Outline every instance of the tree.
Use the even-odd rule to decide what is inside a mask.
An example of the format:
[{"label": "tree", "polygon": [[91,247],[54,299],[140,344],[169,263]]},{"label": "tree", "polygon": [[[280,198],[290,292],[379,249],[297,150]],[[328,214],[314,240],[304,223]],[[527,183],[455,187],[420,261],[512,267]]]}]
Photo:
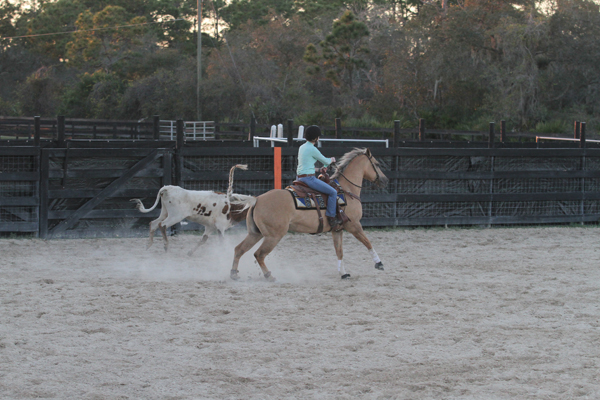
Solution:
[{"label": "tree", "polygon": [[[179,63],[174,63],[167,68],[160,68],[150,75],[135,81],[127,87],[122,97],[118,113],[123,119],[136,119],[142,116],[160,115],[164,119],[174,119],[179,118],[194,119],[196,115],[196,87],[195,60],[191,58],[182,58]],[[173,50],[167,51],[171,53],[177,53]]]},{"label": "tree", "polygon": [[[12,21],[17,15],[20,11],[20,6],[11,3],[6,0],[0,0],[0,38],[11,37],[17,35],[17,30]],[[11,39],[0,39],[0,51],[5,50],[7,46],[11,43]]]},{"label": "tree", "polygon": [[303,70],[302,55],[305,47],[311,37],[311,29],[297,17],[287,19],[270,13],[266,22],[258,24],[250,21],[235,31],[231,31],[226,34],[226,44],[209,55],[207,72],[203,85],[203,113],[221,115],[227,110],[231,110],[232,114],[235,106],[235,119],[244,118],[252,114],[260,121],[267,123],[279,123],[295,115],[299,112],[303,112],[313,104],[309,101],[308,92],[304,87],[307,80]]},{"label": "tree", "polygon": [[249,21],[260,24],[268,23],[266,17],[272,12],[285,18],[289,18],[297,11],[294,0],[231,0],[227,5],[220,10],[221,18],[227,23],[230,30],[234,30],[239,29],[242,25]]},{"label": "tree", "polygon": [[365,39],[370,35],[366,24],[357,20],[352,12],[346,11],[338,20],[334,21],[332,32],[325,37],[319,44],[320,52],[314,44],[308,44],[303,60],[313,65],[306,71],[311,75],[316,75],[323,71],[326,77],[334,86],[342,88],[345,93],[351,93],[360,82],[360,73],[362,69],[366,68],[367,64],[363,56],[368,53],[368,49],[364,44]]},{"label": "tree", "polygon": [[[134,56],[136,49],[144,44],[141,38],[145,28],[139,25],[147,21],[142,17],[134,17],[130,19],[130,15],[122,7],[114,6],[108,6],[100,12],[93,13],[88,10],[82,13],[76,21],[78,31],[73,35],[73,39],[68,44],[67,56],[70,62],[77,66],[87,66],[93,69],[101,68],[106,72],[113,71],[117,65]],[[129,27],[118,28],[125,25],[134,25]]]},{"label": "tree", "polygon": [[572,1],[558,0],[556,4],[556,8],[549,20],[547,52],[536,54],[536,61],[546,88],[541,94],[552,109],[573,112],[595,118],[600,110],[600,72],[598,68],[600,61],[600,8],[595,2],[583,0]]},{"label": "tree", "polygon": [[56,100],[59,95],[61,89],[59,80],[55,79],[53,68],[42,67],[33,74],[29,76],[24,84],[19,87],[18,97],[23,107],[23,111],[28,115],[41,115],[45,116],[56,115],[58,102]]}]

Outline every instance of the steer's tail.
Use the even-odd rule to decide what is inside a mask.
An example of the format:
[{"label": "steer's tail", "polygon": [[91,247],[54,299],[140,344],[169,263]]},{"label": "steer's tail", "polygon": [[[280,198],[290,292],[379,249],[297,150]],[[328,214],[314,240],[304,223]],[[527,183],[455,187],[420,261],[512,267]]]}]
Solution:
[{"label": "steer's tail", "polygon": [[146,209],[140,199],[132,199],[129,201],[134,202],[135,202],[137,208],[140,212],[147,213],[155,209],[157,206],[160,200],[161,195],[164,190],[166,190],[166,187],[162,187],[158,192],[156,200],[154,204],[150,209]]},{"label": "steer's tail", "polygon": [[239,205],[243,205],[243,208],[242,208],[236,211],[238,212],[242,212],[256,204],[256,197],[247,195],[235,194],[235,193],[231,195],[231,202],[232,206]]}]

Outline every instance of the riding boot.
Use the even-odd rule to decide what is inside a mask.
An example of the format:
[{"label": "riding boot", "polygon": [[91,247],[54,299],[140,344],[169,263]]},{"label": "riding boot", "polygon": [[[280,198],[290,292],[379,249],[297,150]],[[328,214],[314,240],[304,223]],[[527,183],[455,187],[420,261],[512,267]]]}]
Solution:
[{"label": "riding boot", "polygon": [[342,229],[342,227],[340,221],[335,217],[331,217],[327,216],[327,219],[332,231],[336,231],[336,232]]}]

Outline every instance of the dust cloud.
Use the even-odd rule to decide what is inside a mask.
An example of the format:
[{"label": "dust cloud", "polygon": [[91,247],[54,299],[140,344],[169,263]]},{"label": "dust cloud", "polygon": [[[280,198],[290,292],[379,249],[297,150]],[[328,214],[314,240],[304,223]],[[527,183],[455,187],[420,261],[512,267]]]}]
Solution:
[{"label": "dust cloud", "polygon": [[214,236],[191,257],[186,254],[201,238],[189,234],[172,237],[168,254],[163,250],[161,237],[146,251],[147,239],[2,239],[0,247],[0,398],[156,399],[269,399],[352,399],[530,399],[599,398],[600,338],[600,271],[598,267],[600,231],[597,227],[537,227],[533,228],[372,230],[367,233],[385,266],[385,271],[376,271],[365,247],[345,234],[343,253],[351,280],[340,280],[331,235],[286,235],[266,261],[277,282],[264,281],[250,251],[240,260],[240,282],[228,279],[235,246],[243,239],[245,232],[230,230],[221,242]]}]

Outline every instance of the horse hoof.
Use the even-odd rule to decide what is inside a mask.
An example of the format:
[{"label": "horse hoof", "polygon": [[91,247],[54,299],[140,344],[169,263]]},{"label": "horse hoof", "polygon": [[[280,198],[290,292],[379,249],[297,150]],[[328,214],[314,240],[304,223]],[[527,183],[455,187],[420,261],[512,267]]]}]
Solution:
[{"label": "horse hoof", "polygon": [[381,262],[379,262],[375,264],[375,269],[384,271],[383,263]]},{"label": "horse hoof", "polygon": [[347,273],[343,275],[342,274],[341,279],[348,279],[352,276],[351,275]]},{"label": "horse hoof", "polygon": [[230,274],[230,278],[235,281],[239,280],[240,279],[238,275],[238,271],[236,270],[231,270]]},{"label": "horse hoof", "polygon": [[267,281],[271,282],[275,282],[276,280],[276,278],[271,275],[271,272],[269,272],[265,274],[264,277]]}]

